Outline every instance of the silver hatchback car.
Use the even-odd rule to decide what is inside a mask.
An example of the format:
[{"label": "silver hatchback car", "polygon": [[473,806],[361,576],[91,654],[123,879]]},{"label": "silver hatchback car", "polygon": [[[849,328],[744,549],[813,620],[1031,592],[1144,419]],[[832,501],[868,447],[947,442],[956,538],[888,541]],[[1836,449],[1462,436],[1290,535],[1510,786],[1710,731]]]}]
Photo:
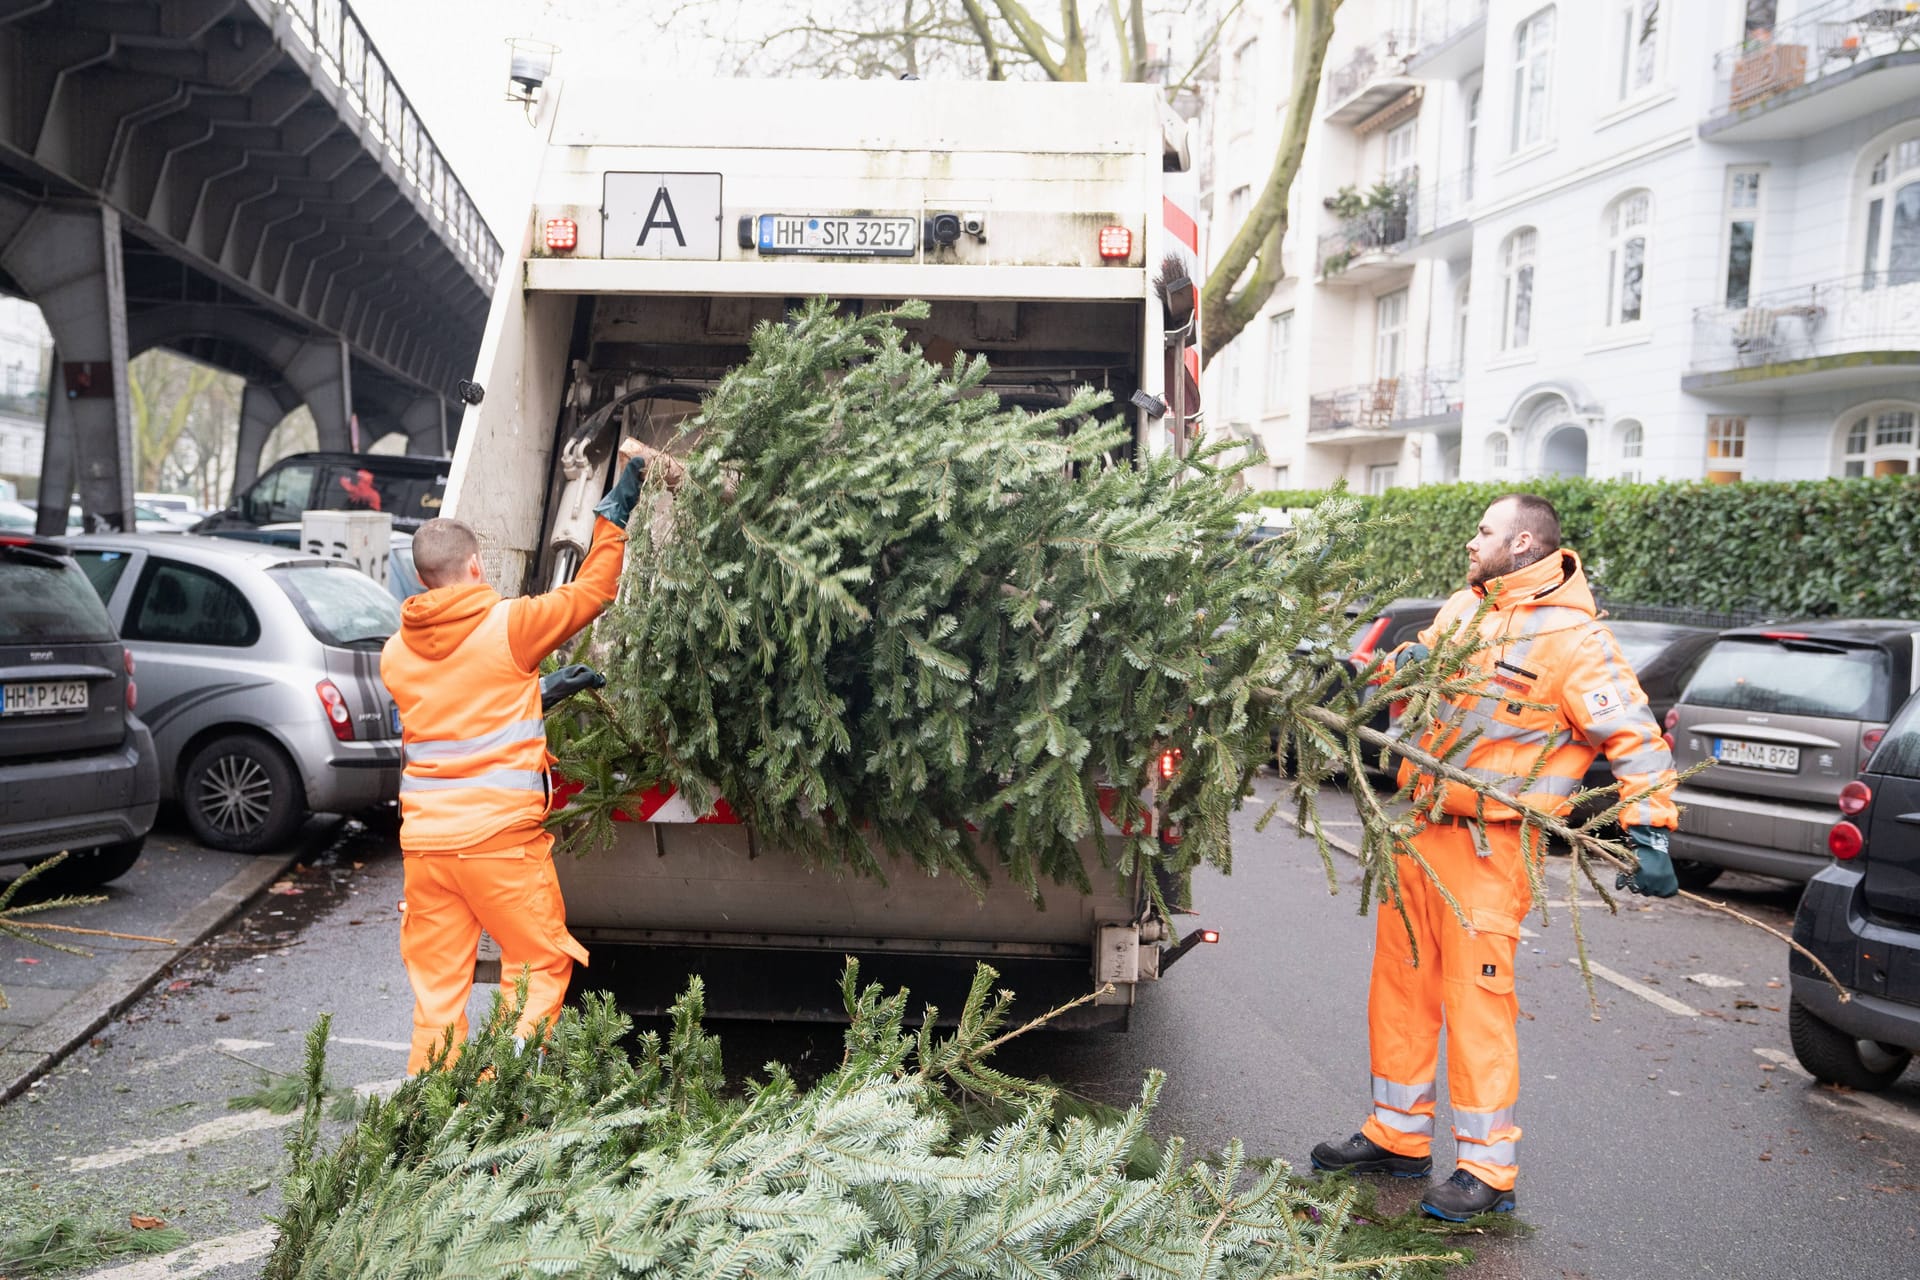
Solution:
[{"label": "silver hatchback car", "polygon": [[351,566],[285,548],[195,535],[97,534],[66,539],[138,663],[141,713],[152,732],[159,759],[162,797],[177,801],[197,838],[214,848],[256,853],[282,846],[310,812],[356,812],[397,798],[402,762],[398,712],[379,677],[380,649],[401,621],[391,594]]}]

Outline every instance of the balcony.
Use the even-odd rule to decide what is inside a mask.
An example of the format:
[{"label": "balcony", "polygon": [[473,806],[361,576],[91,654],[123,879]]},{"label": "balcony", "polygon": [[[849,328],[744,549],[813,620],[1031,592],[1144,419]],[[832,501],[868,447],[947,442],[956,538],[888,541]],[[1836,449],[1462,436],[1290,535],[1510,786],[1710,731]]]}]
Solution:
[{"label": "balcony", "polygon": [[1411,174],[1398,180],[1378,182],[1364,197],[1349,187],[1325,203],[1341,217],[1335,231],[1319,236],[1315,261],[1323,284],[1338,287],[1366,287],[1397,271],[1409,270],[1412,264],[1399,256],[1408,239],[1413,202],[1417,189],[1417,175]]},{"label": "balcony", "polygon": [[1326,74],[1326,120],[1332,123],[1351,125],[1367,118],[1416,87],[1418,82],[1407,74],[1407,64],[1415,49],[1416,39],[1412,32],[1390,32],[1355,50],[1347,62]]},{"label": "balcony", "polygon": [[1427,80],[1458,80],[1479,69],[1485,62],[1487,0],[1429,0],[1422,15],[1416,51],[1407,63],[1407,72]]},{"label": "balcony", "polygon": [[1442,259],[1460,256],[1471,250],[1472,232],[1469,209],[1474,187],[1472,171],[1461,171],[1435,182],[1415,183],[1408,214],[1408,239],[1403,251],[1405,259]]},{"label": "balcony", "polygon": [[1920,371],[1920,273],[1905,272],[1893,277],[1880,274],[1774,292],[1752,299],[1745,308],[1703,307],[1696,311],[1691,366],[1681,379],[1682,390],[1722,397],[1776,397],[1788,393],[1872,387],[1910,380]]},{"label": "balcony", "polygon": [[1312,444],[1340,444],[1408,433],[1459,431],[1462,411],[1460,370],[1450,368],[1420,370],[1311,397],[1307,441]]},{"label": "balcony", "polygon": [[1920,2],[1909,0],[1828,0],[1792,20],[1722,51],[1715,59],[1716,83],[1713,112],[1699,129],[1700,136],[1722,143],[1803,139],[1835,126],[1920,97]]}]

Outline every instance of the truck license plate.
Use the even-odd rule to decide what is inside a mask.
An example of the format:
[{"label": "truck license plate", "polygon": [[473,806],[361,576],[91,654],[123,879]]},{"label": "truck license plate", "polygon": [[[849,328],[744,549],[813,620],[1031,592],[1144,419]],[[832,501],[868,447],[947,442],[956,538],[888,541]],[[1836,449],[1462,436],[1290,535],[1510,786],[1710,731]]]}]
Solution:
[{"label": "truck license plate", "polygon": [[89,704],[87,683],[83,680],[11,683],[4,685],[3,701],[0,705],[0,714],[11,715],[46,714],[86,710]]},{"label": "truck license plate", "polygon": [[1776,771],[1797,771],[1799,764],[1799,748],[1731,739],[1714,739],[1714,757],[1722,763]]},{"label": "truck license plate", "polygon": [[911,217],[889,217],[761,214],[758,224],[758,249],[761,254],[786,254],[911,257],[919,246],[919,219]]}]

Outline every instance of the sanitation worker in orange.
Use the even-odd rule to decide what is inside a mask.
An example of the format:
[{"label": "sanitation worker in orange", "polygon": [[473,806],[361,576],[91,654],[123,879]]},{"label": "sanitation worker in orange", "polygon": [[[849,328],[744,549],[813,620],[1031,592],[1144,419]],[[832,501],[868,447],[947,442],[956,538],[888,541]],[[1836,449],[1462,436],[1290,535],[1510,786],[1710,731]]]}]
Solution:
[{"label": "sanitation worker in orange", "polygon": [[[1439,1038],[1446,1027],[1456,1171],[1422,1198],[1423,1211],[1453,1222],[1516,1205],[1519,1075],[1514,957],[1531,896],[1517,812],[1489,797],[1477,822],[1478,793],[1402,764],[1401,783],[1413,785],[1416,803],[1430,810],[1437,790],[1442,816],[1424,823],[1411,840],[1464,913],[1465,923],[1414,859],[1402,855],[1397,872],[1411,930],[1390,903],[1379,905],[1369,1001],[1372,1110],[1358,1134],[1313,1148],[1315,1168],[1422,1178],[1431,1174]],[[1393,665],[1426,661],[1443,638],[1459,641],[1486,599],[1492,602],[1477,624],[1483,646],[1470,660],[1479,690],[1444,703],[1418,745],[1439,756],[1469,733],[1479,736],[1450,762],[1537,809],[1564,814],[1597,753],[1605,752],[1626,802],[1619,818],[1638,858],[1638,871],[1619,877],[1619,887],[1665,898],[1678,892],[1666,834],[1677,825],[1672,758],[1636,677],[1597,610],[1578,556],[1561,545],[1558,514],[1545,498],[1513,493],[1490,504],[1467,548],[1469,588],[1454,595],[1419,640],[1388,656]]]},{"label": "sanitation worker in orange", "polygon": [[510,997],[524,968],[529,991],[516,1033],[523,1041],[561,1011],[574,963],[587,964],[589,954],[568,931],[544,820],[550,803],[544,710],[553,700],[605,679],[583,666],[539,677],[540,664],[614,600],[626,542],[625,530],[648,462],[670,469],[669,484],[680,476],[678,461],[631,440],[621,447],[622,469],[615,486],[597,506],[592,545],[573,581],[543,595],[505,599],[486,581],[474,530],[456,519],[437,518],[422,525],[411,544],[418,574],[427,590],[404,603],[401,628],[384,647],[380,671],[401,715],[405,762],[400,791],[402,853],[401,952],[415,996],[408,1072],[419,1073],[441,1050],[454,1055],[467,1036],[466,1006],[482,928],[501,945],[503,986]]}]

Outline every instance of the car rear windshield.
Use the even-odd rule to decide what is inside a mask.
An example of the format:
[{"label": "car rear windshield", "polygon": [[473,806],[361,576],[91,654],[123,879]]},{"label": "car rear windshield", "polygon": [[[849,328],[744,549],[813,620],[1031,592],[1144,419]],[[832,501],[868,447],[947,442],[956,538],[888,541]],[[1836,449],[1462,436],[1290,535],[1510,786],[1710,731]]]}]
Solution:
[{"label": "car rear windshield", "polygon": [[274,570],[272,575],[292,602],[314,636],[327,645],[354,648],[378,648],[401,626],[398,605],[385,589],[349,564],[296,566]]},{"label": "car rear windshield", "polygon": [[0,643],[112,642],[116,633],[101,601],[72,558],[22,547],[0,546]]},{"label": "car rear windshield", "polygon": [[1886,720],[1891,709],[1890,668],[1887,653],[1876,647],[1842,645],[1824,641],[1775,640],[1758,638],[1724,638],[1714,645],[1688,685],[1682,700],[1686,703],[1742,711],[1866,720]]},{"label": "car rear windshield", "polygon": [[1671,645],[1692,633],[1688,628],[1655,624],[1632,624],[1616,623],[1610,627],[1629,666],[1636,672],[1649,665]]}]

